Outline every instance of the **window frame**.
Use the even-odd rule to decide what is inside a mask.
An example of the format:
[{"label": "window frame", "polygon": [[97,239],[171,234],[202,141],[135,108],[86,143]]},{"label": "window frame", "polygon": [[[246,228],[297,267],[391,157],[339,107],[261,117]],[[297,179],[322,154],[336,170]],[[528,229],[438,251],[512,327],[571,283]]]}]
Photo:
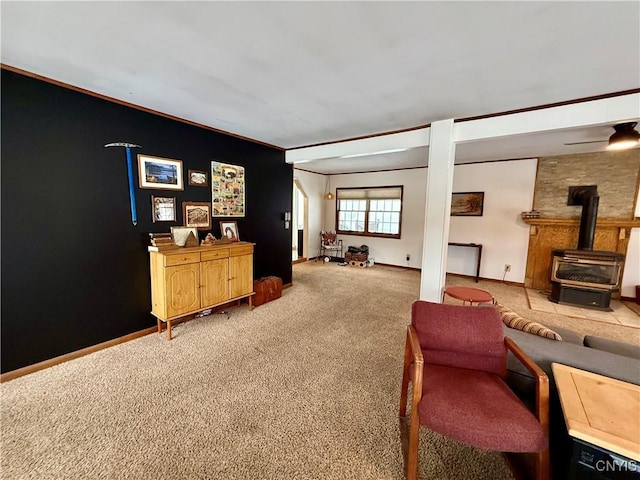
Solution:
[{"label": "window frame", "polygon": [[[348,187],[336,188],[335,215],[335,226],[337,234],[381,238],[401,239],[403,210],[404,206],[403,201],[404,192],[403,185],[390,185],[388,186],[356,187]],[[400,206],[398,228],[398,234],[380,233],[368,232],[369,225],[370,203],[371,199],[367,198],[352,198],[352,200],[366,200],[365,218],[364,225],[364,232],[351,231],[345,230],[340,230],[339,217],[340,191],[347,190],[384,190],[387,189],[400,189]]]}]

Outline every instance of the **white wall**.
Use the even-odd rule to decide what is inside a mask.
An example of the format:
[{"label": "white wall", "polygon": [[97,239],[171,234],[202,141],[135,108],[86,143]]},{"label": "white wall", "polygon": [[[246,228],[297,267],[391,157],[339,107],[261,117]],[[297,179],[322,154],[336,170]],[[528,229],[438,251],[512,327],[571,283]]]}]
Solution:
[{"label": "white wall", "polygon": [[[633,228],[630,235],[625,262],[625,268],[621,288],[621,296],[626,297],[636,298],[635,286],[640,284],[640,228]],[[640,186],[636,199],[635,217],[640,219]]]},{"label": "white wall", "polygon": [[[505,264],[511,264],[511,271],[505,275],[505,280],[524,284],[529,236],[529,227],[520,219],[520,212],[532,209],[537,163],[537,159],[519,160],[456,165],[454,169],[454,192],[475,191],[486,192],[483,217],[451,217],[449,241],[464,243],[483,243],[483,254],[480,277],[502,280]],[[335,192],[336,188],[399,185],[404,185],[404,195],[401,239],[394,239],[341,235],[345,249],[350,245],[368,245],[376,262],[420,268],[422,260],[423,228],[427,168],[330,176],[330,191]],[[299,179],[309,197],[309,258],[318,254],[320,230],[335,230],[335,200],[322,200],[325,190],[325,176],[294,169],[294,176]],[[634,228],[631,232],[622,287],[622,296],[635,297],[635,285],[640,285],[640,229]],[[448,247],[447,272],[475,276],[476,249],[460,247]],[[640,197],[635,214],[640,218]],[[407,263],[404,257],[408,252],[412,259]]]},{"label": "white wall", "polygon": [[294,168],[294,180],[298,180],[304,191],[308,197],[308,208],[309,212],[308,219],[308,230],[304,247],[304,255],[307,259],[318,255],[320,243],[320,232],[323,228],[322,224],[324,204],[330,202],[323,200],[325,186],[326,176],[305,171]]},{"label": "white wall", "polygon": [[[504,264],[511,264],[511,271],[506,274],[505,280],[524,283],[530,227],[521,220],[520,213],[532,209],[537,165],[537,159],[527,159],[501,162],[456,165],[454,169],[453,192],[467,192],[480,191],[485,192],[483,217],[469,217],[459,216],[451,217],[449,238],[449,242],[472,243],[481,243],[483,247],[480,276],[485,278],[502,279],[504,275]],[[448,247],[447,272],[469,275],[475,275],[476,249],[461,247]]]},{"label": "white wall", "polygon": [[[420,268],[422,260],[422,252],[427,168],[421,168],[386,172],[377,172],[358,174],[331,175],[330,180],[330,190],[335,193],[336,188],[351,187],[363,187],[403,185],[403,207],[400,239],[379,238],[353,235],[338,235],[342,239],[345,252],[350,245],[356,246],[365,245],[369,246],[369,255],[377,262],[393,265],[408,266]],[[324,224],[328,230],[335,230],[335,214],[336,204],[335,199],[326,202],[325,220]],[[412,258],[407,263],[405,257],[408,252]]]},{"label": "white wall", "polygon": [[[502,279],[504,263],[509,263],[512,267],[505,280],[523,283],[524,279],[528,246],[529,228],[520,218],[520,212],[531,209],[537,165],[536,159],[463,165],[456,165],[454,169],[454,192],[485,191],[484,213],[482,217],[451,217],[449,242],[483,243],[483,256],[480,275],[486,278]],[[335,188],[404,185],[403,213],[401,239],[394,239],[341,235],[345,249],[350,245],[368,245],[376,262],[421,268],[422,256],[427,168],[358,174],[331,175],[329,188],[335,193]],[[447,272],[474,276],[476,261],[476,249],[457,247],[450,247]],[[324,224],[327,229],[335,229],[335,201],[327,201]],[[408,252],[412,259],[407,263],[405,259]]]}]

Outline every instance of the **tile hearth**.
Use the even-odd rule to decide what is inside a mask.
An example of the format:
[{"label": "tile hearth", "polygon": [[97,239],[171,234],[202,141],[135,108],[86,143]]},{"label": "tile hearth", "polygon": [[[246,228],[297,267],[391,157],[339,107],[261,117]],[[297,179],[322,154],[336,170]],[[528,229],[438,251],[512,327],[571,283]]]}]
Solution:
[{"label": "tile hearth", "polygon": [[607,312],[559,304],[549,301],[549,293],[527,288],[526,291],[529,303],[531,309],[550,313],[554,313],[597,321],[640,328],[640,316],[618,300],[611,300],[610,306],[613,311]]}]

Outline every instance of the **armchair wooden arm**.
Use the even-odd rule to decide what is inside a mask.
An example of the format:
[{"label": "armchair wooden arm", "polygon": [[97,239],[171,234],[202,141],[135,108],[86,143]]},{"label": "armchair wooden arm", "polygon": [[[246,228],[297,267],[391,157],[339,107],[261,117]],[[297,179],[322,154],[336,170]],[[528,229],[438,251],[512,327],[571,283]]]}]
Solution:
[{"label": "armchair wooden arm", "polygon": [[[405,466],[407,474],[407,480],[416,480],[418,459],[417,447],[410,450],[407,446],[413,444],[417,446],[419,439],[419,435],[420,421],[417,406],[421,400],[422,392],[423,370],[424,360],[417,334],[413,326],[409,324],[407,331],[404,359],[400,406],[400,410],[399,414],[400,420],[401,440],[403,444],[403,453],[405,456]],[[412,399],[410,424],[407,433],[406,419],[405,421],[408,392],[408,385],[412,379]],[[411,377],[411,368],[413,368],[413,380]]]},{"label": "armchair wooden arm", "polygon": [[409,371],[413,362],[413,382],[412,409],[420,401],[422,389],[422,370],[424,361],[417,334],[413,326],[409,325],[407,330],[403,368],[403,372],[400,409],[400,417],[406,416],[406,408],[408,396],[408,385],[411,380],[411,372]]},{"label": "armchair wooden arm", "polygon": [[547,437],[549,433],[549,380],[547,374],[511,339],[505,336],[504,342],[507,349],[512,352],[515,357],[519,360],[521,364],[535,376],[536,382],[536,415]]}]

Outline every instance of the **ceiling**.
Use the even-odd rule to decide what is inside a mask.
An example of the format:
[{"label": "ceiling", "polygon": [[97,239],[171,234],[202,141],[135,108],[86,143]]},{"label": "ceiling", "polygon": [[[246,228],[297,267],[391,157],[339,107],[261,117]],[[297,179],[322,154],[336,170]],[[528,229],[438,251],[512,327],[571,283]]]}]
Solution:
[{"label": "ceiling", "polygon": [[[441,119],[471,117],[635,89],[640,86],[640,2],[54,2],[1,2],[1,63],[101,94],[285,149],[422,126]],[[455,163],[603,150],[605,143],[565,147],[564,142],[606,140],[613,131],[610,125],[510,137],[458,145]],[[352,159],[326,159],[299,166],[322,174],[425,166],[426,147],[399,153]]]}]

